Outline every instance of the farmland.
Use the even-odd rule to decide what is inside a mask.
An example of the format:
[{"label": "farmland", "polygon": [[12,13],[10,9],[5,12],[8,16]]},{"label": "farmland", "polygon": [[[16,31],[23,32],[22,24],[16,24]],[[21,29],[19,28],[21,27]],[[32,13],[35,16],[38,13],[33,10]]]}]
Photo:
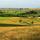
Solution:
[{"label": "farmland", "polygon": [[[9,24],[21,25],[29,25],[36,24],[40,24],[40,18],[36,17],[37,18],[32,18],[28,17],[30,18],[20,17],[0,17],[0,24],[6,24],[4,25]],[[33,23],[32,24],[32,22],[33,22]]]},{"label": "farmland", "polygon": [[40,26],[27,26],[19,27],[21,26],[17,27],[16,26],[14,27],[0,27],[0,40],[38,40],[39,39],[40,40]]},{"label": "farmland", "polygon": [[29,25],[36,24],[40,24],[40,9],[36,9],[24,8],[18,8],[20,9],[16,8],[12,9],[13,8],[6,9],[8,8],[2,8],[4,9],[0,9],[0,24],[5,24],[3,25],[7,24],[11,24],[24,25]]},{"label": "farmland", "polygon": [[0,9],[0,40],[40,40],[40,9],[30,9],[26,8],[28,9],[24,8],[26,9]]}]

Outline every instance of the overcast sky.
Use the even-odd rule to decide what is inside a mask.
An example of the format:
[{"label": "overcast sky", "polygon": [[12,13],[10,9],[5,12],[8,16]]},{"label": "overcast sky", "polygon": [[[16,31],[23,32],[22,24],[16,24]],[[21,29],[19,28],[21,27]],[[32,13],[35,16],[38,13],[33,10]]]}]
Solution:
[{"label": "overcast sky", "polygon": [[40,0],[0,0],[0,8],[40,8]]}]

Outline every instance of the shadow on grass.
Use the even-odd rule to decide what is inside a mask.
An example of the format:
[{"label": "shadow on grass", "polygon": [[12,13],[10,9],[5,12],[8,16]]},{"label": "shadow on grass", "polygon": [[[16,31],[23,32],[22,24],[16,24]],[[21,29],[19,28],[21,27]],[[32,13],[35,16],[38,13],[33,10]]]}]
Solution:
[{"label": "shadow on grass", "polygon": [[10,26],[31,26],[29,24],[27,25],[15,24],[0,24],[0,28],[1,26],[3,27],[7,26],[5,27]]},{"label": "shadow on grass", "polygon": [[40,24],[28,24],[24,25],[18,24],[0,24],[0,27],[6,27],[4,26],[8,27],[12,27],[15,26],[13,27],[18,26],[16,27],[21,26],[19,27],[26,26],[40,26]]}]

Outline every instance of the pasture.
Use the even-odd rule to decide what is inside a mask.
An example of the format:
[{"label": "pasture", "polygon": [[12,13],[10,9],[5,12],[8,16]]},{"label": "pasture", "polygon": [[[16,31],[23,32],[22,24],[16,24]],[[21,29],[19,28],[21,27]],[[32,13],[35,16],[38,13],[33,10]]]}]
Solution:
[{"label": "pasture", "polygon": [[40,24],[40,17],[33,18],[29,17],[28,18],[26,17],[0,17],[0,24],[24,24],[22,25],[26,24],[24,25],[31,24],[32,24],[33,21],[33,24]]}]

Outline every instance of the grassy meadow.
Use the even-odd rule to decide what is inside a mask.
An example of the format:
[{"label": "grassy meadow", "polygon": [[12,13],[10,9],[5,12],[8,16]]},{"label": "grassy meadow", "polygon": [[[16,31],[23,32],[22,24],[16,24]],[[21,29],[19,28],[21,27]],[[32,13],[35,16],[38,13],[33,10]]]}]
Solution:
[{"label": "grassy meadow", "polygon": [[[13,24],[24,25],[29,25],[36,24],[40,24],[40,18],[38,17],[34,18],[30,18],[29,16],[29,18],[23,17],[0,17],[0,24]],[[32,24],[32,22],[33,22],[33,23]]]}]

